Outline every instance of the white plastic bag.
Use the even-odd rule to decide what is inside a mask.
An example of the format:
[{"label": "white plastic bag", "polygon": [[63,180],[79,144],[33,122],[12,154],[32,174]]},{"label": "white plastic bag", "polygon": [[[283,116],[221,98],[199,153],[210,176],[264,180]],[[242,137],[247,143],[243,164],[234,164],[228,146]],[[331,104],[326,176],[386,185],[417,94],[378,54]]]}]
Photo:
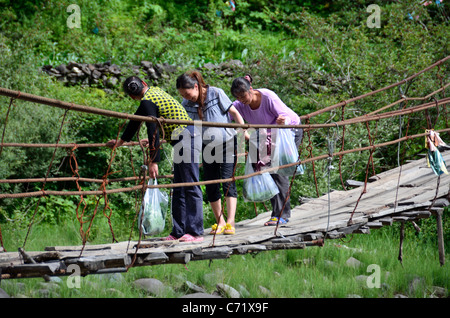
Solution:
[{"label": "white plastic bag", "polygon": [[[276,133],[273,152],[272,167],[285,165],[297,162],[299,161],[298,149],[295,143],[295,138],[293,129],[283,128],[275,129]],[[296,170],[296,174],[303,174],[304,172],[303,165],[299,165],[294,165],[289,167],[278,169],[276,173],[282,176],[292,176]]]},{"label": "white plastic bag", "polygon": [[[164,230],[165,224],[165,215],[168,209],[168,195],[163,191],[158,188],[147,188],[140,211],[139,216],[138,223],[144,235],[155,235],[160,233]],[[151,185],[153,179],[149,179],[148,185]],[[158,184],[157,183],[156,179],[154,179],[154,185]]]},{"label": "white plastic bag", "polygon": [[[243,186],[243,191],[244,201],[249,202],[264,202],[270,199],[279,193],[279,189],[268,172],[266,172],[259,175],[244,179]],[[250,159],[248,156],[245,169],[245,175],[247,175],[255,172]]]}]

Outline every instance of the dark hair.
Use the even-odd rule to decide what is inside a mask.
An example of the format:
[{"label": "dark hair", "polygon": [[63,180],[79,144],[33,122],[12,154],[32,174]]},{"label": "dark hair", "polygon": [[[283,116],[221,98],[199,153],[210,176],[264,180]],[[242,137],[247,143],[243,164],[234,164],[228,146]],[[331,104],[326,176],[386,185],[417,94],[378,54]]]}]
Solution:
[{"label": "dark hair", "polygon": [[197,71],[193,71],[182,74],[178,77],[176,81],[176,89],[191,89],[195,87],[195,84],[197,84],[199,90],[198,101],[197,101],[200,106],[198,109],[198,113],[201,120],[203,119],[203,111],[204,103],[203,88],[207,88],[208,85],[205,82],[201,74]]},{"label": "dark hair", "polygon": [[139,96],[141,93],[144,87],[144,83],[139,77],[135,76],[131,76],[126,79],[123,84],[123,88],[126,94],[135,96]]},{"label": "dark hair", "polygon": [[247,79],[244,77],[239,77],[234,80],[233,81],[231,87],[231,94],[235,97],[237,98],[237,96],[249,91],[251,86],[251,82]]}]

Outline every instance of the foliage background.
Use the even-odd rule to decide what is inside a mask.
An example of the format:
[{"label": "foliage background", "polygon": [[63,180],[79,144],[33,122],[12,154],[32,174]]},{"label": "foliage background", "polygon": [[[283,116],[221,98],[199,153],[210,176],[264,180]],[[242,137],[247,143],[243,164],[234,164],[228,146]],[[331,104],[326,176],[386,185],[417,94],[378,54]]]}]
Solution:
[{"label": "foliage background", "polygon": [[[202,67],[207,63],[219,63],[233,59],[240,59],[245,66],[234,77],[249,73],[254,77],[254,87],[267,87],[276,92],[286,104],[299,114],[305,114],[402,80],[449,54],[449,4],[423,6],[417,1],[279,1],[257,0],[237,1],[236,11],[232,11],[223,0],[195,1],[73,1],[18,1],[0,0],[0,86],[7,88],[89,106],[129,113],[134,113],[136,103],[125,97],[119,88],[107,91],[100,86],[67,86],[54,80],[42,72],[42,66],[66,64],[72,61],[87,63],[101,63],[109,61],[118,65],[139,65],[142,60],[179,66],[177,75],[187,70],[197,68],[204,72],[206,82],[228,92],[232,79],[207,71]],[[63,114],[62,110],[16,100],[6,123],[6,113],[9,101],[1,97],[0,120],[6,126],[4,142],[52,143],[56,141]],[[10,227],[24,228],[30,221],[64,225],[73,222],[79,197],[43,198],[33,219],[37,198],[0,201],[0,222]],[[44,177],[54,150],[29,148],[3,148],[0,159],[0,179]],[[62,133],[60,143],[100,143],[116,137],[121,120],[70,112]],[[117,194],[109,197],[114,229],[118,238],[128,238],[136,209],[136,194]],[[104,175],[111,156],[110,149],[77,149],[76,153],[80,176],[100,178]],[[401,87],[407,96],[425,96],[449,80],[449,63],[428,73]],[[365,114],[399,99],[400,91],[395,89],[353,103],[346,108],[346,118]],[[376,143],[398,138],[400,126],[404,132],[408,121],[396,118],[370,124],[371,133],[376,132]],[[369,153],[354,153],[344,157],[342,168],[344,179],[363,180]],[[118,151],[113,163],[114,177],[132,175],[130,155],[135,167],[140,167],[141,156],[139,149],[124,149]],[[317,196],[311,166],[307,165],[305,175],[295,178],[291,199],[294,206],[304,198]],[[374,154],[374,164],[377,173],[397,165],[397,145],[377,150]],[[366,126],[356,125],[346,130],[345,150],[369,145]],[[50,176],[71,176],[68,153],[58,149]],[[414,140],[402,145],[400,161],[414,159],[424,153],[423,140]],[[317,130],[312,133],[313,155],[327,153],[327,142],[333,131]],[[89,240],[111,240],[106,219],[98,213]],[[66,21],[70,14],[66,9],[73,2],[81,7],[81,28],[68,29]],[[366,23],[370,13],[366,11],[369,4],[376,4],[380,6],[381,28],[369,28]],[[328,192],[325,162],[317,162],[316,167],[319,195]],[[40,189],[42,184],[0,184],[1,192],[20,192]],[[409,134],[420,133],[427,127],[422,113],[409,116]],[[255,216],[254,205],[239,199],[237,221]],[[175,76],[154,83],[181,100],[175,88]],[[334,122],[341,118],[340,110],[313,118],[312,123]],[[436,129],[447,127],[446,112],[430,112],[430,117],[438,117]],[[165,149],[167,159],[160,168],[161,175],[170,173],[170,149]],[[73,190],[74,184],[49,184],[46,189]],[[94,216],[96,198],[89,198],[86,219]],[[205,227],[213,223],[212,212],[205,201]],[[331,189],[342,189],[338,173],[333,171]],[[84,189],[96,189],[97,185],[83,184]],[[265,211],[265,206],[257,205],[257,212]],[[135,184],[120,184],[112,187],[130,186]],[[340,149],[340,141],[336,141],[335,148]],[[448,133],[442,139],[450,140]],[[238,173],[243,173],[243,167],[239,167]],[[445,92],[435,97],[442,98]]]}]

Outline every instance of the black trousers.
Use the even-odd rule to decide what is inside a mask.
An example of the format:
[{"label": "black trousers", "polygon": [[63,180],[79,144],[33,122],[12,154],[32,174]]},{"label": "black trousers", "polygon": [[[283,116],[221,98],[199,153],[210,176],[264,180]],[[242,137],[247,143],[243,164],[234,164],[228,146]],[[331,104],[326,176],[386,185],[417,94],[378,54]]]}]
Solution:
[{"label": "black trousers", "polygon": [[[203,145],[203,154],[202,158],[203,166],[203,177],[204,181],[232,178],[237,161],[237,157],[235,152],[237,149],[237,138],[235,137],[217,147],[207,149],[208,145]],[[220,188],[222,186],[223,195],[229,197],[237,197],[237,192],[235,182],[227,182],[222,184],[216,183],[212,184],[208,184],[205,186],[207,199],[210,202],[214,202],[220,199],[222,195]],[[216,160],[206,160],[208,159],[206,155],[210,153]]]}]

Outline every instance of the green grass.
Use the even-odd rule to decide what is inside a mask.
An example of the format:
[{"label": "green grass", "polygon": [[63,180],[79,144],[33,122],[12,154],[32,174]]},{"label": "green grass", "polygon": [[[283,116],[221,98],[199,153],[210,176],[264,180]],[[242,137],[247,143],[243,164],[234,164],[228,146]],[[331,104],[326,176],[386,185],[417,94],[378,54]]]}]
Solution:
[{"label": "green grass", "polygon": [[[169,298],[179,297],[187,293],[184,284],[186,280],[204,288],[208,293],[214,293],[217,283],[224,283],[238,290],[245,289],[248,293],[244,296],[254,298],[345,298],[354,295],[364,298],[391,298],[398,294],[416,298],[428,298],[433,294],[434,286],[442,287],[448,290],[450,284],[448,258],[445,266],[440,266],[437,246],[431,243],[424,244],[410,232],[405,239],[403,250],[403,265],[398,260],[398,227],[394,226],[374,231],[369,235],[356,234],[343,240],[327,240],[324,247],[309,247],[303,250],[284,250],[259,253],[255,255],[231,256],[228,260],[194,261],[186,265],[172,264],[131,268],[128,272],[112,275],[90,275],[80,278],[80,288],[69,288],[69,283],[74,281],[69,277],[61,277],[62,281],[48,296],[58,298],[138,298],[152,296],[134,287],[133,281],[140,278],[156,278],[171,288],[159,297]],[[42,289],[43,278],[3,280],[1,287],[13,297],[41,297],[37,290]],[[40,246],[33,235],[57,241],[62,244],[71,244],[76,237],[78,228],[69,226],[52,228],[37,225],[30,237],[30,246]],[[362,265],[356,268],[350,267],[345,262],[351,257],[358,259]],[[369,286],[367,282],[375,283],[374,276],[379,273],[379,288]],[[16,234],[19,238],[24,233],[5,232],[10,240]],[[260,289],[260,285],[271,291],[268,296]],[[375,272],[369,268],[372,263],[380,270]],[[410,289],[413,284],[418,285],[416,289]]]}]

